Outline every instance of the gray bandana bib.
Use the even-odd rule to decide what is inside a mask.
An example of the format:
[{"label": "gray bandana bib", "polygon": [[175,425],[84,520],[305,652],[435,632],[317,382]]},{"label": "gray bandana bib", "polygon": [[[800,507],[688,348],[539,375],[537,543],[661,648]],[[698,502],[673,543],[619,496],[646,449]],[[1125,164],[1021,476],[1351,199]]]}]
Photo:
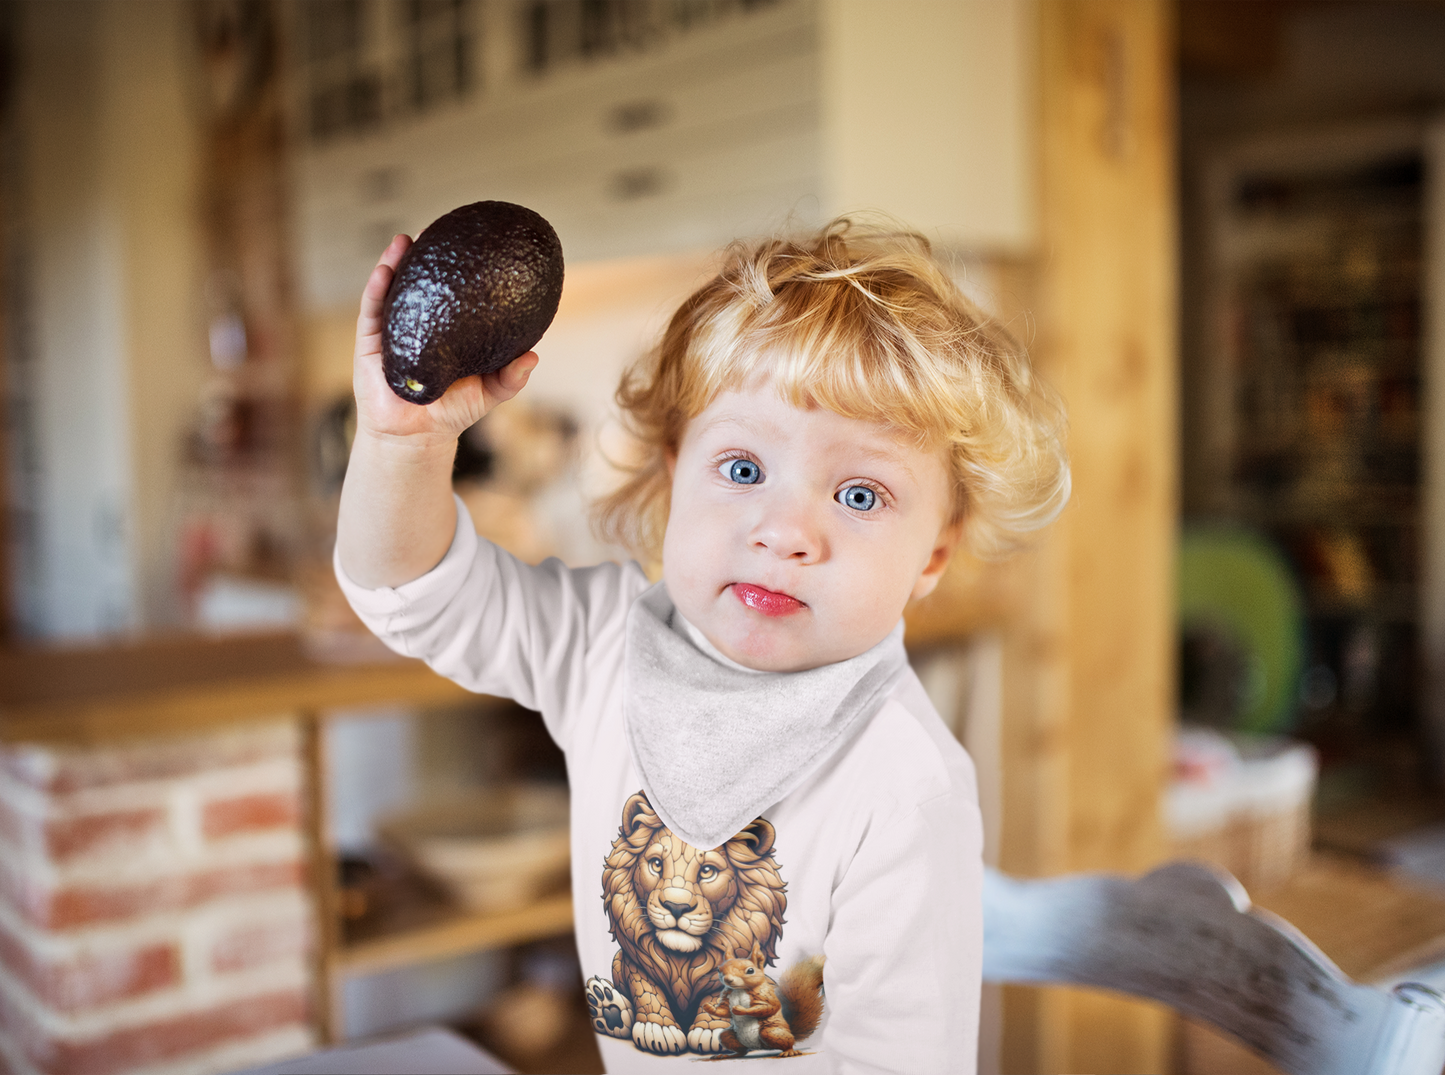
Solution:
[{"label": "gray bandana bib", "polygon": [[635,600],[627,617],[625,714],[630,748],[652,807],[673,832],[693,846],[706,851],[721,845],[798,786],[856,734],[880,707],[907,665],[901,622],[881,643],[857,657],[803,672],[779,673],[753,671],[726,659],[677,613],[663,583],[656,584]]}]

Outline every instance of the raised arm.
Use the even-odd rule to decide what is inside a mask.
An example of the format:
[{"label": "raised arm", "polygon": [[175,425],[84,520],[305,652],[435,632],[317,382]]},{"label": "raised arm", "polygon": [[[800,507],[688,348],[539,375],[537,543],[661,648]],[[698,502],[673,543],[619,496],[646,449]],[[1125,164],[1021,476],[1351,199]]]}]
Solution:
[{"label": "raised arm", "polygon": [[381,352],[382,304],[396,266],[410,244],[410,238],[399,234],[386,249],[364,288],[357,325],[353,379],[357,408],[357,429],[341,495],[337,540],[340,564],[350,579],[365,588],[396,587],[426,573],[444,557],[457,525],[451,490],[451,475],[458,435],[499,403],[511,398],[525,385],[539,358],[530,350],[494,374],[457,380],[437,401],[423,407],[402,400],[391,391],[383,376]]}]

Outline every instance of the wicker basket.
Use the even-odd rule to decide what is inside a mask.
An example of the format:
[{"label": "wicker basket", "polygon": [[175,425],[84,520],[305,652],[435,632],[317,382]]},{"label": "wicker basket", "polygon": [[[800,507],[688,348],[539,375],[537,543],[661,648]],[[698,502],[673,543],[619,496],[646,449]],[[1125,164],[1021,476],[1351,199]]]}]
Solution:
[{"label": "wicker basket", "polygon": [[1167,811],[1171,857],[1201,860],[1227,869],[1251,892],[1264,892],[1285,882],[1307,861],[1311,842],[1311,806],[1318,768],[1315,752],[1307,744],[1274,737],[1230,739],[1231,757],[1214,771],[1176,779],[1170,787]]},{"label": "wicker basket", "polygon": [[570,850],[567,791],[562,785],[540,784],[514,784],[433,799],[383,820],[377,827],[382,839],[399,849],[419,871],[435,880],[462,905],[475,911],[495,911],[519,906],[566,883]]}]

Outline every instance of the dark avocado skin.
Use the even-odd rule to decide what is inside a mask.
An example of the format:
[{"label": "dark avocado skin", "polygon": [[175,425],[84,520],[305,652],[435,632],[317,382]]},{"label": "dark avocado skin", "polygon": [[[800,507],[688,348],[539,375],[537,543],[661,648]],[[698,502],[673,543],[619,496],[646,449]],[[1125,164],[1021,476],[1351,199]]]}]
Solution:
[{"label": "dark avocado skin", "polygon": [[437,219],[421,233],[399,262],[383,305],[383,367],[388,384],[399,397],[420,405],[434,402],[456,379],[496,371],[533,347],[550,324],[558,308],[563,282],[563,255],[557,235],[545,219],[532,210],[508,202],[484,201],[462,206]]}]

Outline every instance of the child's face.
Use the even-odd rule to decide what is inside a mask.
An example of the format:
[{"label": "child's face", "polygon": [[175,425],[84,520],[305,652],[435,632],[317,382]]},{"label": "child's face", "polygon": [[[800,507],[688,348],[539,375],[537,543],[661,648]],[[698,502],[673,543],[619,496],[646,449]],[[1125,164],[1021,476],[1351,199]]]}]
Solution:
[{"label": "child's face", "polygon": [[773,671],[798,671],[853,657],[879,643],[896,624],[907,601],[932,591],[957,541],[957,528],[946,525],[950,510],[948,471],[942,453],[924,452],[886,426],[840,416],[824,408],[800,409],[782,399],[768,382],[746,390],[725,392],[688,424],[673,463],[671,504],[663,551],[663,576],[675,605],[724,655],[751,668]]}]

